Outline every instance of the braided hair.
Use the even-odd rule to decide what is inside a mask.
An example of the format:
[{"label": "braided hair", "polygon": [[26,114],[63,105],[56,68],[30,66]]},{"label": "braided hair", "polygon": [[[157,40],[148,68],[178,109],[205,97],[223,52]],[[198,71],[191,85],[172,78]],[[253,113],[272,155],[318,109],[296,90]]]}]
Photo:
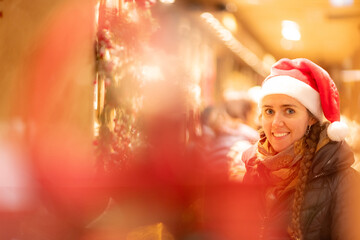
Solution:
[{"label": "braided hair", "polygon": [[305,138],[302,146],[298,145],[294,146],[300,149],[294,149],[303,152],[303,158],[300,164],[300,168],[298,174],[298,179],[300,180],[297,186],[296,185],[292,209],[292,215],[290,225],[288,229],[291,239],[296,240],[302,240],[303,238],[301,230],[300,221],[300,216],[302,204],[304,200],[304,195],[307,182],[308,175],[316,149],[318,143],[321,130],[321,126],[319,122],[318,122],[311,126],[309,133],[305,135]]}]

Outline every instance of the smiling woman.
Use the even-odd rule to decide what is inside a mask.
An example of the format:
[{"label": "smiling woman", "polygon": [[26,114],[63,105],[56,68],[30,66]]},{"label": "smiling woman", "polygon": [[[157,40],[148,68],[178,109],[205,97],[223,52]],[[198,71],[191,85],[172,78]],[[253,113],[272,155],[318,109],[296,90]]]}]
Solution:
[{"label": "smiling woman", "polygon": [[294,98],[283,94],[275,94],[264,97],[262,104],[262,125],[265,133],[270,143],[275,151],[279,152],[285,149],[304,136],[308,128],[317,121],[307,110],[301,103]]},{"label": "smiling woman", "polygon": [[[347,126],[340,121],[340,113],[339,96],[336,86],[327,72],[319,66],[307,59],[282,59],[272,66],[271,73],[264,81],[262,85],[260,104],[262,129],[258,143],[244,153],[242,158],[246,166],[246,172],[244,176],[244,185],[256,186],[260,195],[258,213],[253,214],[260,216],[258,230],[261,239],[359,239],[360,233],[352,223],[357,222],[360,216],[359,206],[360,192],[360,176],[351,166],[355,160],[350,148],[344,140],[347,133]],[[323,121],[324,115],[327,121]]]}]

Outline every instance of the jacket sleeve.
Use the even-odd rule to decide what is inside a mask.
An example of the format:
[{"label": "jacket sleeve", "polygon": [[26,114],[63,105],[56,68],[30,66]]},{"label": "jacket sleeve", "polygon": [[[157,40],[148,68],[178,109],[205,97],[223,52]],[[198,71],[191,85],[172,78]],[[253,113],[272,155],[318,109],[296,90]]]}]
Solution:
[{"label": "jacket sleeve", "polygon": [[338,173],[339,175],[336,177],[332,204],[331,209],[332,210],[331,239],[342,240],[351,240],[360,239],[360,229],[359,225],[360,221],[360,177],[359,172],[351,168],[345,170]]},{"label": "jacket sleeve", "polygon": [[256,167],[254,163],[255,163],[256,157],[256,145],[253,145],[245,151],[244,152],[242,155],[241,161],[242,161],[245,167],[245,171],[242,182],[245,183],[249,184],[254,183],[254,175],[258,174],[257,173]]}]

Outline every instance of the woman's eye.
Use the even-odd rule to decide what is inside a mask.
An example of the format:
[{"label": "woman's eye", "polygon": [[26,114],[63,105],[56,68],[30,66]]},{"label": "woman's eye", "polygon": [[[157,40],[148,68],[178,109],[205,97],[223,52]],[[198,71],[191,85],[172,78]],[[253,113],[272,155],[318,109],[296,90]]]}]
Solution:
[{"label": "woman's eye", "polygon": [[265,111],[264,111],[266,115],[270,115],[274,113],[275,112],[271,109],[265,109]]},{"label": "woman's eye", "polygon": [[290,108],[288,108],[284,111],[288,114],[294,114],[295,112],[295,110]]}]

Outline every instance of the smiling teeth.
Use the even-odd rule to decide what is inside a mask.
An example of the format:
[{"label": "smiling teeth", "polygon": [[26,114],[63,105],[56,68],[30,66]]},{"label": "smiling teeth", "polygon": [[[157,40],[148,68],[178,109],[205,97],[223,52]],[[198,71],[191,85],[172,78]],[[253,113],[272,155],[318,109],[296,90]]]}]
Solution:
[{"label": "smiling teeth", "polygon": [[276,133],[272,134],[276,137],[282,137],[288,134],[289,133],[280,133],[274,134]]}]

